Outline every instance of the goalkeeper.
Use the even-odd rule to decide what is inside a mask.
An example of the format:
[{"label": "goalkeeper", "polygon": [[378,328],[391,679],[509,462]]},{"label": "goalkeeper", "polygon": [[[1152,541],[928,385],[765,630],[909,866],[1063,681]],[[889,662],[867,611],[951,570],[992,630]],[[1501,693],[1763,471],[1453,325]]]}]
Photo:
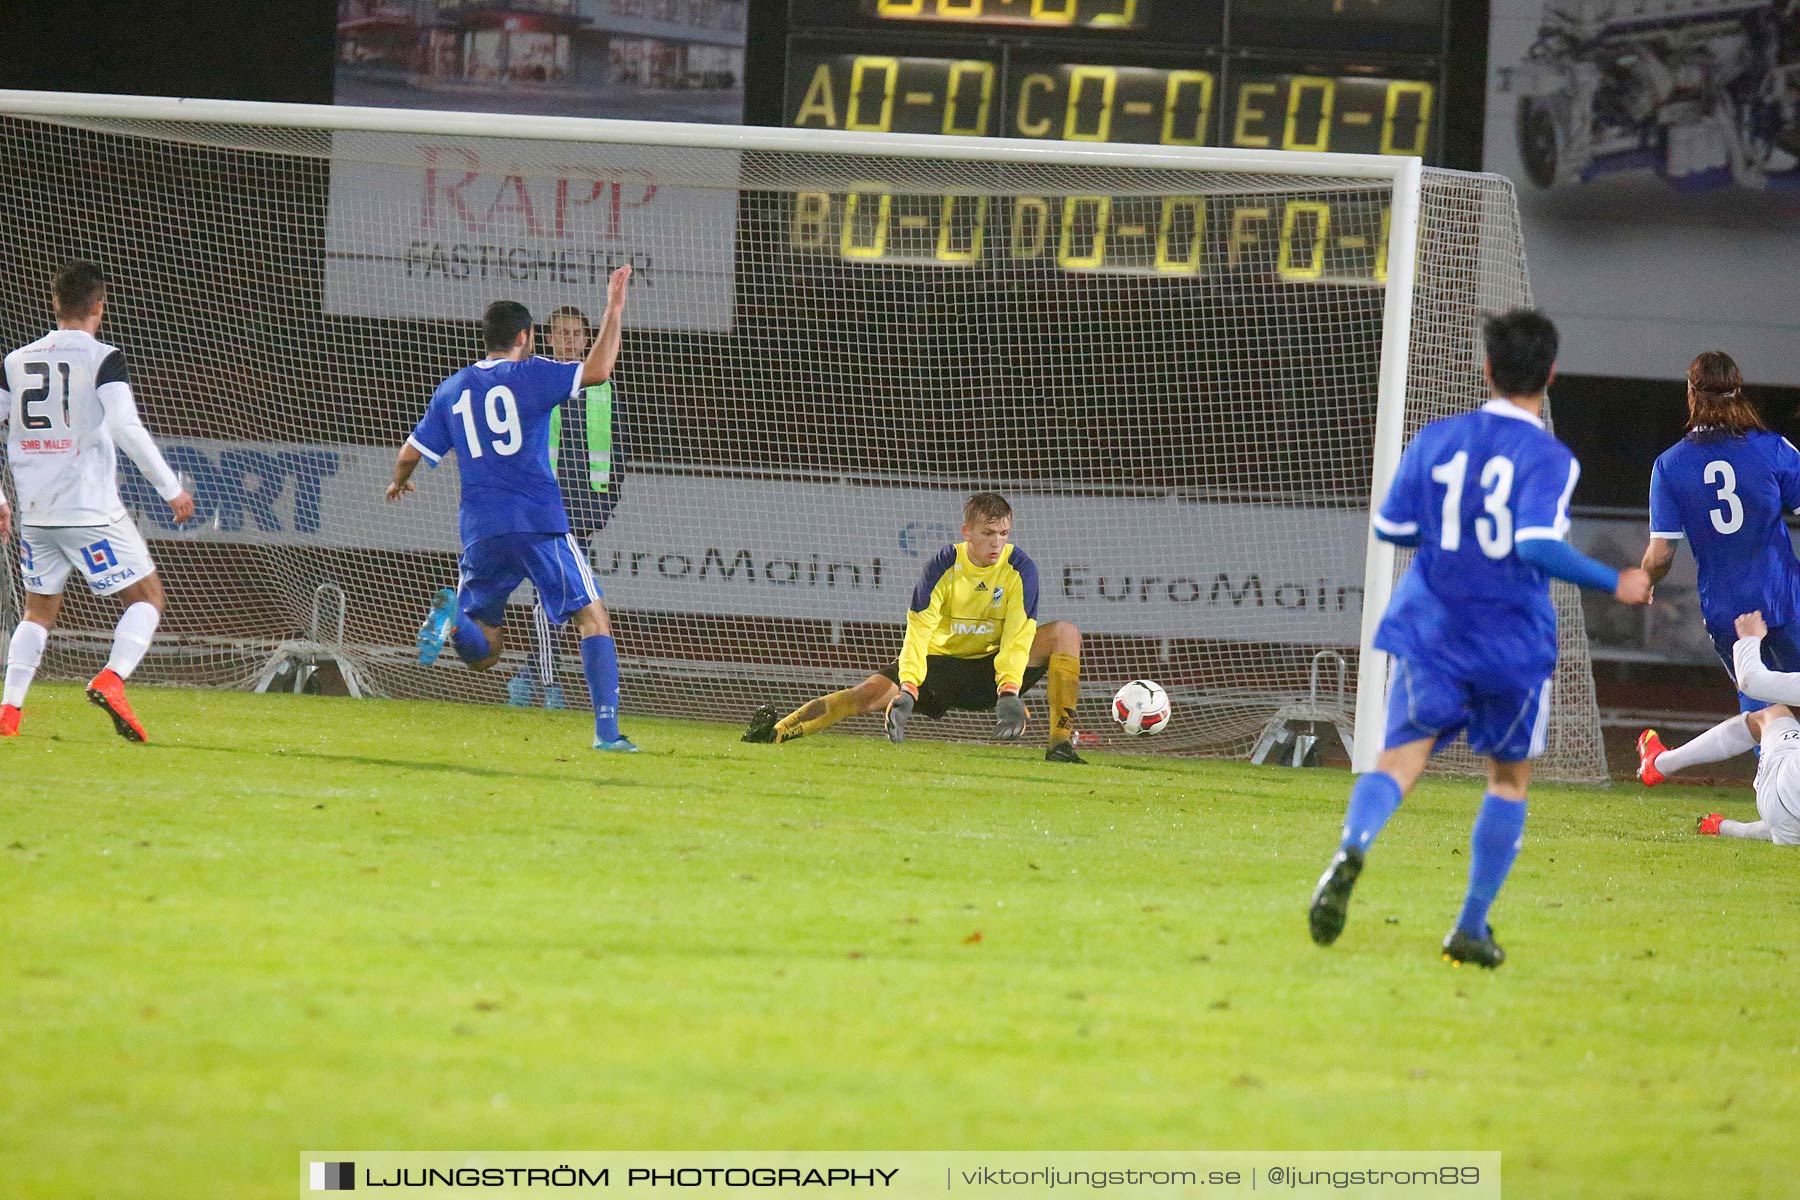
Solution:
[{"label": "goalkeeper", "polygon": [[900,658],[855,687],[816,698],[777,722],[773,705],[759,706],[742,740],[754,743],[780,743],[824,731],[842,720],[887,707],[885,725],[890,741],[901,743],[913,715],[938,718],[952,710],[995,712],[997,740],[1018,740],[1028,717],[1021,695],[1048,675],[1049,735],[1048,761],[1080,763],[1073,745],[1073,717],[1079,693],[1080,634],[1073,622],[1036,623],[1039,587],[1036,565],[1010,542],[1013,510],[1003,497],[986,491],[971,497],[963,507],[963,541],[943,548],[929,560],[913,592]]}]

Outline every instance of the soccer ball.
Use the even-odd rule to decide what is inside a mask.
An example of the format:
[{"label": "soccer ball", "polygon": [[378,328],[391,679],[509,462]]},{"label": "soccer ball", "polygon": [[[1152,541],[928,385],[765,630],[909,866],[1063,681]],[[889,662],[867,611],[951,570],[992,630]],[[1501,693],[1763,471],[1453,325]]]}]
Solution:
[{"label": "soccer ball", "polygon": [[1153,681],[1140,679],[1129,682],[1117,691],[1113,700],[1113,716],[1126,733],[1133,736],[1159,733],[1167,726],[1171,713],[1170,699],[1164,689]]}]

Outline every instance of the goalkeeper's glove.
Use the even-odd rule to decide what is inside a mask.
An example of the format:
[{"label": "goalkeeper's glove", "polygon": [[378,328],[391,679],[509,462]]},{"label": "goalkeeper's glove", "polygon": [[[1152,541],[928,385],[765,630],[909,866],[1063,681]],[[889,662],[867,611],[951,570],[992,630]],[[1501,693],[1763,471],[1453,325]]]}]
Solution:
[{"label": "goalkeeper's glove", "polygon": [[915,693],[903,687],[901,691],[889,705],[886,716],[886,729],[889,740],[896,745],[904,742],[906,725],[913,712],[915,703]]},{"label": "goalkeeper's glove", "polygon": [[996,718],[995,739],[1005,741],[1018,740],[1022,735],[1027,719],[1027,711],[1021,696],[1015,692],[1005,692],[998,697],[995,710]]}]

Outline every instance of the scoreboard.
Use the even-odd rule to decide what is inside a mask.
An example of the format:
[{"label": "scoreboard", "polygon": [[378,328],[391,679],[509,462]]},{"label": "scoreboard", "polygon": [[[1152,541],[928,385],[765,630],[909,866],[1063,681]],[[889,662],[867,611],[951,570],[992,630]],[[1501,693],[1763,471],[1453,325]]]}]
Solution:
[{"label": "scoreboard", "polygon": [[[783,123],[795,128],[1415,156],[1441,163],[1450,0],[791,0],[783,77]],[[787,214],[790,249],[847,262],[956,266],[1053,264],[1062,271],[1201,278],[1259,261],[1282,282],[1384,283],[1388,213],[1365,198],[1241,201],[1223,197],[981,197],[876,193],[802,193]]]},{"label": "scoreboard", "polygon": [[793,0],[784,79],[784,124],[801,128],[1411,155],[1439,162],[1448,0]]}]

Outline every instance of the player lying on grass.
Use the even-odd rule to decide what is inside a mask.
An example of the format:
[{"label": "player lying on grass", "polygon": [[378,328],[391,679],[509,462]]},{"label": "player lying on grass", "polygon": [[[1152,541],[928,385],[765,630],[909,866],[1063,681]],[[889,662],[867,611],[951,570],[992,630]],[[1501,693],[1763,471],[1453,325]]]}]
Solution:
[{"label": "player lying on grass", "polygon": [[619,668],[611,627],[585,551],[574,542],[550,454],[550,418],[561,404],[611,376],[621,349],[622,316],[631,269],[628,265],[612,273],[601,331],[582,363],[558,363],[532,354],[535,337],[531,315],[522,304],[496,300],[482,318],[487,357],[453,374],[438,387],[425,414],[399,453],[386,497],[393,503],[415,488],[410,478],[422,458],[434,465],[453,450],[459,458],[459,523],[462,542],[458,589],[441,592],[419,636],[421,662],[433,662],[447,638],[463,661],[478,671],[491,667],[502,655],[506,599],[528,577],[553,622],[574,622],[595,716],[595,750],[635,752],[637,748],[618,729]]},{"label": "player lying on grass", "polygon": [[1080,763],[1073,746],[1073,717],[1079,694],[1080,633],[1072,622],[1036,623],[1039,588],[1036,565],[1010,542],[1013,509],[1003,497],[986,491],[970,497],[963,508],[963,542],[944,547],[929,560],[913,592],[901,656],[857,686],[814,699],[777,722],[773,705],[759,706],[742,741],[777,744],[822,731],[847,718],[886,708],[886,730],[891,741],[901,743],[913,715],[939,718],[952,709],[996,713],[995,739],[1018,740],[1028,718],[1022,695],[1048,675],[1049,761]]},{"label": "player lying on grass", "polygon": [[[1735,680],[1733,622],[1742,614],[1760,610],[1770,628],[1760,647],[1765,664],[1778,671],[1800,671],[1800,644],[1793,624],[1800,615],[1800,567],[1784,519],[1789,512],[1800,511],[1800,451],[1769,428],[1747,394],[1737,364],[1726,354],[1712,350],[1695,357],[1687,372],[1688,429],[1683,439],[1656,459],[1650,491],[1651,535],[1641,563],[1657,584],[1672,567],[1677,545],[1685,539],[1695,557],[1703,624],[1728,672]],[[1740,689],[1740,709],[1746,712],[1762,709],[1765,702]]]},{"label": "player lying on grass", "polygon": [[1419,549],[1381,620],[1373,645],[1393,656],[1384,747],[1374,770],[1355,780],[1339,847],[1314,891],[1309,916],[1311,936],[1320,946],[1333,944],[1344,927],[1351,893],[1374,839],[1419,777],[1433,752],[1466,729],[1471,750],[1488,758],[1488,788],[1472,829],[1469,879],[1463,907],[1442,948],[1445,960],[1495,968],[1505,960],[1487,918],[1521,845],[1531,760],[1545,749],[1558,640],[1549,582],[1552,577],[1613,594],[1624,603],[1648,604],[1652,587],[1643,569],[1615,571],[1565,545],[1569,503],[1579,475],[1579,462],[1544,426],[1541,412],[1555,363],[1559,337],[1551,321],[1533,310],[1516,310],[1485,322],[1486,379],[1493,398],[1479,410],[1432,422],[1417,434],[1403,453],[1385,500],[1372,520],[1378,538]]},{"label": "player lying on grass", "polygon": [[1758,700],[1778,702],[1758,710],[1730,718],[1676,749],[1665,749],[1655,730],[1645,730],[1638,739],[1640,781],[1651,787],[1664,782],[1670,773],[1698,765],[1719,762],[1751,751],[1760,744],[1761,755],[1753,789],[1760,819],[1751,823],[1728,820],[1716,812],[1700,818],[1699,833],[1768,841],[1784,845],[1800,845],[1800,723],[1788,705],[1800,706],[1800,673],[1774,671],[1765,666],[1763,640],[1770,632],[1761,612],[1739,615],[1734,623],[1738,638],[1733,647],[1735,677],[1741,692]]},{"label": "player lying on grass", "polygon": [[[163,585],[143,539],[120,498],[116,482],[116,446],[125,449],[181,523],[192,517],[195,504],[139,419],[123,353],[95,337],[106,312],[106,280],[99,265],[79,259],[61,268],[52,284],[57,330],[6,356],[0,382],[0,425],[8,425],[7,452],[19,498],[20,548],[26,598],[24,615],[10,640],[0,714],[0,736],[17,736],[25,700],[61,606],[71,566],[79,569],[91,592],[124,602],[106,667],[87,684],[87,699],[110,714],[117,732],[129,741],[144,742],[148,736],[124,695],[124,683],[142,660],[159,625],[165,601]],[[9,537],[14,516],[0,493],[0,541]]]}]

